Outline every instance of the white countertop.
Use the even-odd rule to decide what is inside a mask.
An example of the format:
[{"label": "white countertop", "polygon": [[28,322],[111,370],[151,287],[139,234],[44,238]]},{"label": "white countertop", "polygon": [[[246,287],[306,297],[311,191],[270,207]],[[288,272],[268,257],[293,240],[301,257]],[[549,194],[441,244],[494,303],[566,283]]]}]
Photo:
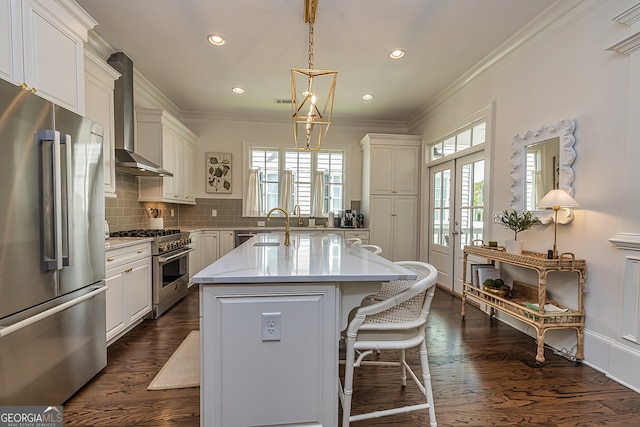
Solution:
[{"label": "white countertop", "polygon": [[[402,279],[412,279],[416,277],[414,273],[380,256],[347,242],[344,238],[334,234],[309,234],[297,233],[291,235],[291,246],[284,246],[284,232],[271,232],[257,235],[193,276],[193,283],[247,283],[308,282],[347,282],[384,281]],[[253,246],[258,242],[280,242],[279,246]]]}]

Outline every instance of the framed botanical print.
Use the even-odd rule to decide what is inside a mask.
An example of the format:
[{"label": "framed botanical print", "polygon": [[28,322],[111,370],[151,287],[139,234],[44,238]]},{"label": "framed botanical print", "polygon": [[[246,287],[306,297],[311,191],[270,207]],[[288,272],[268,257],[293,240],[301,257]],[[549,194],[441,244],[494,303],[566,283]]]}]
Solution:
[{"label": "framed botanical print", "polygon": [[206,189],[207,193],[232,193],[232,172],[231,153],[220,153],[208,152],[206,155],[206,163],[205,168],[207,176]]}]

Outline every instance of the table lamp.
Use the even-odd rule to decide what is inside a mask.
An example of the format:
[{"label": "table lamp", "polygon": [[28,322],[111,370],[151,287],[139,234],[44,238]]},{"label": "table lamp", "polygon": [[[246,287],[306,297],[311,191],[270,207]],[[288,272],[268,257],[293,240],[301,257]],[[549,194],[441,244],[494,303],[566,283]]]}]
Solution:
[{"label": "table lamp", "polygon": [[557,222],[558,210],[561,208],[568,208],[579,207],[579,203],[574,200],[566,191],[559,189],[555,189],[548,192],[538,203],[538,207],[551,207],[554,211],[554,233],[553,256],[554,260],[558,258],[557,245]]}]

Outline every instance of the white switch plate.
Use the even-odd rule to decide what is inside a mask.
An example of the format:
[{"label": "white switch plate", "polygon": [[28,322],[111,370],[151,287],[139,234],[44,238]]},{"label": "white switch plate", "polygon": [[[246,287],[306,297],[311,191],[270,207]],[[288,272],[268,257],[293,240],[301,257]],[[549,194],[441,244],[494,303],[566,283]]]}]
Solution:
[{"label": "white switch plate", "polygon": [[280,341],[281,337],[281,312],[275,313],[262,313],[262,341]]},{"label": "white switch plate", "polygon": [[217,210],[213,209],[211,212],[211,216],[214,217],[218,216],[217,215]]},{"label": "white switch plate", "polygon": [[171,209],[170,212],[171,217],[174,217],[174,209]]},{"label": "white switch plate", "polygon": [[258,227],[264,227],[265,225],[265,221],[258,221]]}]

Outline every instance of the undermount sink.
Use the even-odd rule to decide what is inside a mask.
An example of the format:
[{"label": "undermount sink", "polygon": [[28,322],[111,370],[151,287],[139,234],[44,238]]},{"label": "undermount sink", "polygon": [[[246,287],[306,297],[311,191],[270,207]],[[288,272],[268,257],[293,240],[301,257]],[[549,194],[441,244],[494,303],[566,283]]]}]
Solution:
[{"label": "undermount sink", "polygon": [[274,241],[267,241],[263,242],[257,242],[252,245],[254,246],[279,246],[280,244],[280,242]]}]

